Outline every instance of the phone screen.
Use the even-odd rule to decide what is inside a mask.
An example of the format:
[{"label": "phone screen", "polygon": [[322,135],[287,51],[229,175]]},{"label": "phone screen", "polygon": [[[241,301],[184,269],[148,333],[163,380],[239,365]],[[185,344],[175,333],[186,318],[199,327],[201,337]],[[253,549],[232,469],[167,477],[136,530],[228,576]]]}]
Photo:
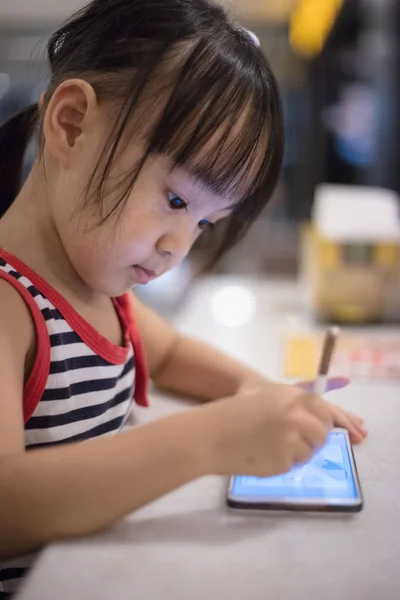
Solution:
[{"label": "phone screen", "polygon": [[332,501],[340,504],[340,500],[346,503],[360,499],[360,494],[356,471],[353,463],[349,440],[347,434],[341,431],[332,431],[329,436],[326,444],[306,465],[296,467],[286,474],[267,478],[260,478],[248,476],[234,476],[230,491],[230,497],[239,497],[249,502],[266,501],[270,500],[285,502],[306,501],[307,499],[318,500],[323,502]]}]

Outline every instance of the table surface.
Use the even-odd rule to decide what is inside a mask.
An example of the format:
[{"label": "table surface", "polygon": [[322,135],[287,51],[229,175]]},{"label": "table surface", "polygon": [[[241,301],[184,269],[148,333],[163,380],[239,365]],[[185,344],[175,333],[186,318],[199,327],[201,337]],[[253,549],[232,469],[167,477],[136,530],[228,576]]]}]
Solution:
[{"label": "table surface", "polygon": [[[328,600],[369,600],[398,598],[400,585],[400,386],[389,384],[353,384],[350,388],[332,394],[331,399],[365,416],[371,435],[362,447],[355,449],[365,500],[365,509],[360,515],[353,517],[286,515],[233,515],[225,506],[226,479],[208,477],[189,484],[122,521],[110,530],[90,538],[51,546],[44,551],[20,596],[20,600],[110,600],[155,600],[159,598],[179,600],[220,600],[225,597],[231,600],[303,600],[312,598]],[[175,323],[181,330],[211,342],[251,364],[268,376],[282,377],[282,345],[284,331],[290,322],[308,322],[295,283],[276,281],[259,282],[249,279],[217,278],[204,280],[197,285]],[[188,407],[187,403],[153,394],[151,410],[136,410],[138,422],[142,423]],[[234,300],[226,306],[227,296]]]}]

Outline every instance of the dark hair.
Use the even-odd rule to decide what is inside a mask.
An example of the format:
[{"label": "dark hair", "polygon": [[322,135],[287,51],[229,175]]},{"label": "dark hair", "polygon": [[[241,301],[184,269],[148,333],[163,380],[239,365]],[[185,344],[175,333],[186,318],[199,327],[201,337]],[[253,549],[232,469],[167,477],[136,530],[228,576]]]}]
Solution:
[{"label": "dark hair", "polygon": [[[112,0],[94,0],[53,33],[48,44],[48,55],[52,75],[41,112],[45,111],[52,94],[61,82],[73,77],[84,79],[92,85],[100,99],[116,100],[119,108],[113,132],[89,181],[85,201],[97,199],[102,221],[120,212],[143,165],[149,156],[162,153],[170,157],[174,166],[182,166],[219,194],[239,193],[240,201],[228,221],[223,241],[216,254],[221,255],[241,238],[269,200],[278,180],[283,156],[283,116],[277,83],[268,62],[249,33],[230,21],[222,8],[207,0]],[[41,121],[36,104],[19,114],[0,128],[0,163],[1,183],[0,217],[9,208],[19,190],[24,152],[35,127]],[[145,154],[126,179],[117,204],[109,212],[103,211],[106,182],[116,156],[133,123],[147,123]],[[244,176],[253,165],[257,166],[251,180]],[[148,113],[156,115],[152,123]]]}]

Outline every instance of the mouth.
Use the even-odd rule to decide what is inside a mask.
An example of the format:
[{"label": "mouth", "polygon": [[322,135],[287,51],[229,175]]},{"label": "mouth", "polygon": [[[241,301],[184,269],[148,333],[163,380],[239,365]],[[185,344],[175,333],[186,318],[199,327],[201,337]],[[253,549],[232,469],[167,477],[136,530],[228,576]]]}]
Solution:
[{"label": "mouth", "polygon": [[158,274],[154,271],[145,268],[139,265],[133,265],[133,269],[135,273],[138,283],[144,285],[150,282],[156,278]]}]

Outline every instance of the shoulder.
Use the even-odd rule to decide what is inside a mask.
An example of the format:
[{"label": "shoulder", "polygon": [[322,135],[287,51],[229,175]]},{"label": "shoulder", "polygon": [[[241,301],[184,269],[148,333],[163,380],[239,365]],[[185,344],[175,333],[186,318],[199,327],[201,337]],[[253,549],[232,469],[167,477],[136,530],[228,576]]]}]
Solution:
[{"label": "shoulder", "polygon": [[6,349],[14,355],[26,357],[29,351],[35,345],[35,330],[31,312],[26,301],[18,290],[10,283],[4,279],[0,278],[0,347],[3,353]]},{"label": "shoulder", "polygon": [[0,459],[13,454],[23,452],[24,448],[23,421],[23,394],[24,386],[30,366],[30,355],[34,356],[35,350],[35,331],[29,309],[21,295],[11,284],[3,279],[0,279],[0,377],[1,383],[0,406]]}]

